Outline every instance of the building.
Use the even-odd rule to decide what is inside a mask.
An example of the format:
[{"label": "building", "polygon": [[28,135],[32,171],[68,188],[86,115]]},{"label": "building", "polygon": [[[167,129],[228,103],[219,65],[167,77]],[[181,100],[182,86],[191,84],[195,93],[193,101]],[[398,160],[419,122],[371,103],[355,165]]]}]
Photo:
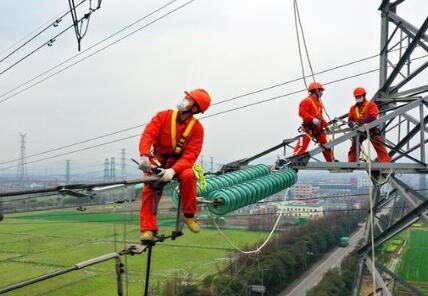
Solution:
[{"label": "building", "polygon": [[324,216],[324,208],[322,204],[318,203],[307,203],[300,201],[299,202],[295,201],[289,201],[278,204],[277,209],[278,212],[282,211],[285,217],[297,218],[301,218],[316,219]]},{"label": "building", "polygon": [[300,184],[296,184],[290,188],[291,195],[291,199],[296,198],[302,199],[309,198],[307,199],[313,198],[315,197],[317,192],[319,191],[319,187],[311,184],[305,183],[298,183]]}]

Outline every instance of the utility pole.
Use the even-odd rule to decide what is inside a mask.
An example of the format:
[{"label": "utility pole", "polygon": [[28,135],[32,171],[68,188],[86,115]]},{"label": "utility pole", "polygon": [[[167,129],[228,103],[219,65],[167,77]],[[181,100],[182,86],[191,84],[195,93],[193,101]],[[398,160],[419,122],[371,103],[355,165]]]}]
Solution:
[{"label": "utility pole", "polygon": [[204,167],[204,162],[203,155],[200,156],[200,162],[203,169]]},{"label": "utility pole", "polygon": [[107,159],[106,157],[104,164],[104,180],[107,181],[110,179],[109,161],[108,157]]},{"label": "utility pole", "polygon": [[126,162],[125,156],[126,154],[125,149],[121,149],[121,176],[122,180],[125,180],[126,178],[126,165],[125,160]]},{"label": "utility pole", "polygon": [[66,185],[70,184],[70,160],[66,160],[66,164],[65,177],[65,183]]},{"label": "utility pole", "polygon": [[21,187],[23,187],[25,182],[28,178],[27,177],[27,170],[25,161],[26,145],[26,139],[25,141],[26,134],[24,133],[20,133],[20,138],[21,136],[20,143],[20,150],[19,161],[18,165],[17,178]]},{"label": "utility pole", "polygon": [[213,158],[211,155],[210,160],[210,172],[213,173],[214,172],[213,167]]},{"label": "utility pole", "polygon": [[111,157],[110,162],[110,180],[115,181],[115,158],[113,157]]}]

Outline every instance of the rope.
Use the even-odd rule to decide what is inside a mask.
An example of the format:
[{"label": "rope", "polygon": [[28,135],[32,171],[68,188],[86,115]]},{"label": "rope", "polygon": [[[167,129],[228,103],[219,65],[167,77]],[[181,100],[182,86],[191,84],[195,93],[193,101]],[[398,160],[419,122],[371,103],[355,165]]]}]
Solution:
[{"label": "rope", "polygon": [[366,135],[368,140],[367,143],[367,155],[363,149],[362,152],[365,157],[368,164],[368,172],[370,181],[369,186],[369,192],[370,214],[370,222],[371,240],[372,274],[372,283],[373,295],[377,295],[376,290],[376,280],[375,269],[376,271],[375,262],[375,254],[374,231],[374,225],[373,202],[373,192],[372,171],[372,163],[370,151],[370,132],[368,128],[367,124],[364,125],[366,131]]},{"label": "rope", "polygon": [[[298,48],[299,56],[301,67],[303,80],[306,88],[307,90],[308,86],[305,77],[305,73],[302,53],[300,39],[299,30],[299,26],[301,31],[303,44],[305,51],[307,60],[310,70],[313,82],[314,80],[315,82],[315,77],[314,72],[310,58],[308,47],[307,45],[303,27],[298,6],[297,0],[293,0],[294,8],[294,18]],[[323,103],[322,105],[323,109],[329,121],[332,122],[331,118],[324,105]],[[333,136],[333,141],[334,139],[334,134]],[[321,101],[321,98],[318,99]]]},{"label": "rope", "polygon": [[306,78],[304,66],[303,57],[301,49],[300,38],[299,33],[297,16],[298,12],[297,5],[297,1],[295,0],[293,0],[294,12],[294,18],[296,34],[297,41],[298,47],[299,56],[301,67],[303,81],[306,88],[307,90],[308,86],[308,85],[306,81]]},{"label": "rope", "polygon": [[[231,247],[243,254],[256,254],[262,250],[267,244],[270,240],[278,225],[281,217],[282,217],[283,213],[283,209],[281,209],[278,216],[276,221],[266,240],[257,248],[255,250],[251,250],[247,251],[243,250],[234,244],[219,227],[214,218],[212,219],[213,223],[218,231],[229,244]],[[285,191],[283,202],[285,202],[289,191],[289,188],[287,188],[286,193]]]},{"label": "rope", "polygon": [[[294,0],[294,13],[295,17],[296,27],[297,29],[297,20],[302,34],[302,39],[306,55],[311,74],[313,81],[315,81],[314,71],[312,65],[310,58],[305,36],[299,10],[297,0]],[[300,41],[299,43],[299,52],[300,50]],[[297,36],[299,36],[298,33],[297,31]],[[297,15],[297,19],[296,17]]]}]

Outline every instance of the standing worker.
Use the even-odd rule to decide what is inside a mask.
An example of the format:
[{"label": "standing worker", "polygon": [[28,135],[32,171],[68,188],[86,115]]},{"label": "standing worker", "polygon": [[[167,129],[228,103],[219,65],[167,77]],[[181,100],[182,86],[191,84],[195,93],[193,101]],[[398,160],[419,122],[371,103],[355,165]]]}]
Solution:
[{"label": "standing worker", "polygon": [[[353,92],[356,102],[356,104],[351,107],[348,116],[348,123],[351,128],[358,128],[358,127],[371,122],[377,119],[379,114],[379,110],[375,102],[366,100],[366,90],[361,87],[357,87]],[[370,140],[378,156],[379,162],[388,163],[390,162],[390,158],[384,143],[384,139],[382,137],[379,127],[370,128]],[[352,144],[348,154],[348,162],[356,162],[357,160],[356,150],[356,136],[352,140]],[[366,133],[364,133],[359,135],[359,146],[363,143],[366,138]]]},{"label": "standing worker", "polygon": [[[293,155],[297,155],[305,153],[312,138],[321,146],[327,143],[327,137],[324,129],[328,127],[327,121],[323,118],[323,105],[320,99],[322,97],[324,89],[321,83],[313,82],[308,86],[309,96],[302,100],[299,106],[299,116],[303,119],[302,128],[305,133],[304,137],[300,137],[293,151]],[[334,160],[333,153],[331,149],[324,148],[323,154],[327,162],[331,162]]]},{"label": "standing worker", "polygon": [[[196,192],[197,178],[192,168],[197,160],[202,148],[204,137],[203,125],[192,115],[205,112],[209,108],[211,101],[209,94],[204,89],[196,89],[185,93],[185,97],[177,106],[178,110],[169,110],[158,112],[146,126],[139,143],[139,149],[141,160],[139,167],[148,176],[154,167],[160,168],[160,182],[170,182],[176,175],[179,182],[180,197],[182,202],[182,209],[184,216],[184,222],[191,232],[197,233],[201,230],[195,216],[197,211]],[[154,207],[155,207],[154,198],[159,199],[163,188],[156,188],[152,185],[145,185],[143,189],[140,216],[141,241],[152,241],[158,228]]]}]

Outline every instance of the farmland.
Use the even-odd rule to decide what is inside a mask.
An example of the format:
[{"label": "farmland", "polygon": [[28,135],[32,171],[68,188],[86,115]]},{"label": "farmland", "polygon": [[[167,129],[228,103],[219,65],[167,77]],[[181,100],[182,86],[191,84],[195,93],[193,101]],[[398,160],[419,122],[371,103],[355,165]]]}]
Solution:
[{"label": "farmland", "polygon": [[[138,216],[135,212],[129,213],[119,213],[101,211],[98,207],[97,211],[80,212],[73,210],[51,211],[9,215],[0,225],[0,287],[71,266],[79,262],[124,248],[126,238],[127,244],[136,243],[139,235]],[[185,230],[185,235],[174,241],[167,241],[157,246],[153,252],[152,280],[158,282],[177,274],[183,275],[188,274],[201,278],[222,268],[229,262],[228,255],[231,250],[229,246],[215,230],[203,229],[202,233],[195,235]],[[12,295],[115,295],[116,285],[114,263],[110,261],[74,272],[7,294]],[[138,295],[142,293],[146,255],[122,258],[127,268],[127,283],[131,295]],[[225,230],[226,233],[239,247],[254,243],[266,237],[265,232],[258,232],[239,230]],[[168,233],[172,230],[175,220],[171,217],[161,217],[160,224],[163,232]]]}]

